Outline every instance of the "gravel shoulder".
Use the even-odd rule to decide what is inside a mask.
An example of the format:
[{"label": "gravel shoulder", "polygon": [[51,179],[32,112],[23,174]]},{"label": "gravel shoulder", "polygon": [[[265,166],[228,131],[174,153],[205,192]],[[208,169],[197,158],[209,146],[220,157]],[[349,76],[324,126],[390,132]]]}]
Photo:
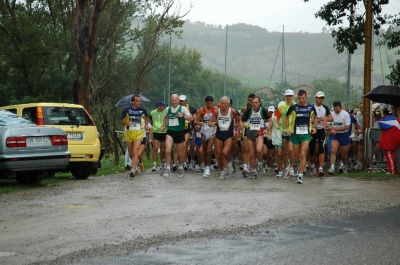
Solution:
[{"label": "gravel shoulder", "polygon": [[174,173],[168,178],[163,178],[157,173],[143,173],[133,180],[126,173],[90,178],[83,181],[69,180],[57,186],[50,186],[24,192],[0,195],[0,263],[11,264],[67,264],[85,257],[129,253],[188,238],[203,238],[242,234],[284,226],[330,220],[348,219],[357,214],[377,212],[400,205],[400,188],[399,179],[387,181],[366,181],[341,177],[308,178],[303,185],[296,184],[295,178],[288,180],[262,175],[257,180],[243,179],[240,173],[235,173],[224,180],[218,180],[216,170],[210,179],[203,179],[199,173],[187,172],[182,180]]}]

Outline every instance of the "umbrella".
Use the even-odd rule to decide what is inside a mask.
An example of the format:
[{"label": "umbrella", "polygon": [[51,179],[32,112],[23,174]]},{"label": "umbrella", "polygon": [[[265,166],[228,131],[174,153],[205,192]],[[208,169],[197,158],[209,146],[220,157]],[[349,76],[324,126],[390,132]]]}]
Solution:
[{"label": "umbrella", "polygon": [[400,87],[388,85],[389,86],[382,85],[375,88],[369,92],[369,93],[364,96],[365,97],[375,102],[384,103],[396,106],[400,105]]},{"label": "umbrella", "polygon": [[[131,105],[131,99],[134,95],[135,94],[130,94],[132,95],[125,96],[118,101],[115,106],[115,107],[120,106],[127,106]],[[141,98],[142,102],[150,102],[150,100],[146,97],[140,94],[139,95]]]}]

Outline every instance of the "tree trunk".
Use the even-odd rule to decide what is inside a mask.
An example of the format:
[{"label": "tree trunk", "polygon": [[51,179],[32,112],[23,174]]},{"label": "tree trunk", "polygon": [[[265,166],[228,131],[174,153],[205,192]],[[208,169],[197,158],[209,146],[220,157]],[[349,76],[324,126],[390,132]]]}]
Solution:
[{"label": "tree trunk", "polygon": [[85,23],[85,16],[87,8],[87,0],[78,0],[77,13],[77,77],[76,98],[74,97],[75,102],[84,106],[89,113],[90,111],[90,80],[95,52],[96,40],[96,35],[100,13],[102,9],[103,0],[95,0],[92,13],[89,23]]}]

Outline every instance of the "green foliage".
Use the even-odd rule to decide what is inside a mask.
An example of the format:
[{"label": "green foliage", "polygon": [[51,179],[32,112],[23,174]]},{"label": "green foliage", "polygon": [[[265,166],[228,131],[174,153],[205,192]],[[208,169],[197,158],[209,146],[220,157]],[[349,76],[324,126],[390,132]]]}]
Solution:
[{"label": "green foliage", "polygon": [[[320,18],[326,22],[328,26],[336,26],[336,28],[330,33],[335,40],[335,46],[340,54],[346,50],[353,54],[358,46],[364,44],[365,40],[365,12],[358,12],[360,8],[365,10],[366,1],[360,0],[334,0],[336,1],[331,1],[321,7],[321,8],[315,15],[316,18]],[[387,17],[382,15],[382,5],[387,5],[390,0],[379,0],[375,1],[372,1],[372,9],[374,20],[373,30],[376,35],[378,35],[381,28],[387,21]],[[304,1],[308,3],[308,0]],[[344,21],[346,21],[346,26],[344,22]]]},{"label": "green foliage", "polygon": [[[48,7],[46,1],[18,1],[13,5],[7,5],[3,2],[0,6],[0,47],[3,47],[0,51],[0,76],[8,88],[6,94],[10,100],[3,100],[2,104],[10,104],[14,100],[22,100],[27,101],[44,100],[57,96],[63,101],[69,101],[72,96],[65,94],[65,86],[70,84],[62,72],[64,62],[69,57],[63,52],[64,42],[68,36],[69,29],[65,28],[61,31],[61,21],[65,22],[65,16],[61,13],[57,12],[53,12],[58,3],[51,7]],[[55,81],[57,84],[53,85]]]},{"label": "green foliage", "polygon": [[[380,43],[380,45],[387,45],[388,48],[391,49],[399,48],[400,42],[400,33],[399,29],[400,25],[400,16],[394,16],[390,23],[390,27],[388,29],[383,35],[384,39]],[[393,85],[400,86],[400,60],[396,60],[395,64],[390,65],[391,72],[387,77],[391,82]],[[396,51],[396,55],[400,55],[400,49]]]},{"label": "green foliage", "polygon": [[315,79],[314,84],[314,91],[321,91],[325,93],[325,97],[324,104],[331,108],[334,101],[342,101],[342,106],[347,106],[350,110],[358,106],[358,103],[362,101],[362,94],[363,92],[361,88],[355,89],[352,88],[350,91],[350,101],[346,103],[345,99],[347,94],[347,83],[341,82],[336,79],[330,78],[326,79]]}]

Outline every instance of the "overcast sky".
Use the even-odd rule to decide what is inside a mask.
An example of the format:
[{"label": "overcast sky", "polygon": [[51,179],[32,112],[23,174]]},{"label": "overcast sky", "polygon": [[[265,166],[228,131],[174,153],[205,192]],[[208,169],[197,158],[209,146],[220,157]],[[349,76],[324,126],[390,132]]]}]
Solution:
[{"label": "overcast sky", "polygon": [[[302,0],[179,0],[182,5],[181,12],[185,12],[190,8],[190,2],[193,6],[190,13],[185,17],[193,22],[200,21],[209,24],[221,25],[223,26],[238,23],[257,25],[271,31],[281,31],[283,24],[285,27],[285,32],[321,32],[326,23],[314,15],[320,8],[324,4],[330,2],[327,0],[311,0],[306,3]],[[391,0],[389,5],[383,8],[385,13],[396,14],[400,13],[400,0]]]}]

